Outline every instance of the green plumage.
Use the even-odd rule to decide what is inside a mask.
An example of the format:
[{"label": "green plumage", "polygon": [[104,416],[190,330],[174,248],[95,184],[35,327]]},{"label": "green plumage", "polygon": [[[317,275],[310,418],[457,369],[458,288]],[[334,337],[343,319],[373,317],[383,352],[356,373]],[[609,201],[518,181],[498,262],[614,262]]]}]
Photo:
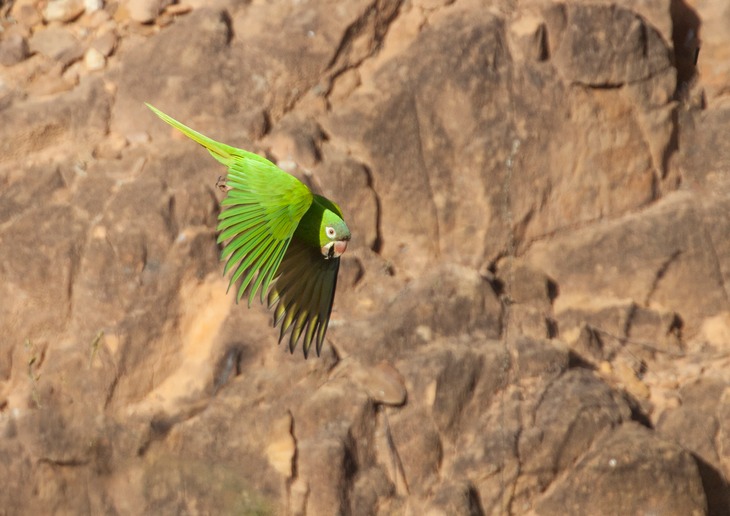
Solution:
[{"label": "green plumage", "polygon": [[281,324],[280,342],[290,329],[289,347],[292,353],[302,335],[305,358],[313,341],[319,356],[328,324],[335,292],[340,254],[345,250],[350,234],[338,206],[325,198],[314,194],[300,181],[261,156],[217,142],[191,129],[148,104],[150,109],[163,120],[206,148],[213,157],[228,168],[226,183],[229,192],[222,202],[223,209],[219,215],[218,242],[223,244],[221,259],[226,261],[223,274],[231,273],[229,288],[237,285],[236,301],[246,296],[249,307],[259,292],[261,301],[274,309],[274,325]]}]

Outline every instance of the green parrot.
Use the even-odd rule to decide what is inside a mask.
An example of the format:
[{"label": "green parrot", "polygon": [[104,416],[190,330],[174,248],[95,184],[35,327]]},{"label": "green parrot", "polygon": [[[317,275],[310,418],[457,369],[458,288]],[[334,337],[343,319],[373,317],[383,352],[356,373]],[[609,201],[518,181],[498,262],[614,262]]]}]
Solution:
[{"label": "green parrot", "polygon": [[273,326],[281,324],[279,343],[290,328],[289,349],[293,353],[299,339],[303,336],[303,351],[306,359],[312,343],[316,341],[316,352],[319,357],[329,321],[335,293],[340,257],[345,251],[351,236],[339,207],[328,199],[312,193],[307,186],[266,159],[256,154],[217,142],[191,129],[150,105],[145,104],[160,118],[206,148],[213,157],[228,168],[226,180],[227,194],[223,200],[218,227],[218,243],[225,242],[220,257],[226,261],[224,275],[233,270],[228,289],[238,282],[237,302],[247,293],[249,308],[259,290],[261,302],[275,308],[273,314]]}]

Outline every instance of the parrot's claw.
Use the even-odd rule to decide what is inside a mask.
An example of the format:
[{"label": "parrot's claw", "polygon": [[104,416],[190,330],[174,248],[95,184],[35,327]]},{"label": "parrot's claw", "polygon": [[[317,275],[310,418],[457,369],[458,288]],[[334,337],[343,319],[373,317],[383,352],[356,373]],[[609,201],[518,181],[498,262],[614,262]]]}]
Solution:
[{"label": "parrot's claw", "polygon": [[216,187],[223,192],[226,193],[231,189],[227,184],[226,181],[226,177],[222,176],[219,176],[216,182]]}]

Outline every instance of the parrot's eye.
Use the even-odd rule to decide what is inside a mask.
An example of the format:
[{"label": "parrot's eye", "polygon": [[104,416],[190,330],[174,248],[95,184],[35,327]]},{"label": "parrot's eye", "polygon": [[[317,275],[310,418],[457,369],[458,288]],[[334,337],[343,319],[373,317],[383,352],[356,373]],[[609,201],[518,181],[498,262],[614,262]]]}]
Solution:
[{"label": "parrot's eye", "polygon": [[336,232],[334,228],[330,226],[327,226],[325,230],[326,234],[327,237],[332,239],[333,238],[336,236]]}]

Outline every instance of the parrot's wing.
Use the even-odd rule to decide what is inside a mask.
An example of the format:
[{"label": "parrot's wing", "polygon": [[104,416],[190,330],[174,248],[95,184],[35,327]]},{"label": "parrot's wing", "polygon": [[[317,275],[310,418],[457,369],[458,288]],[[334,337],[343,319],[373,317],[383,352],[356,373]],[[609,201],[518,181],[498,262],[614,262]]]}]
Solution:
[{"label": "parrot's wing", "polygon": [[274,325],[281,323],[280,343],[289,327],[291,331],[288,348],[293,352],[299,339],[303,336],[303,350],[306,358],[312,343],[316,341],[316,352],[319,357],[329,321],[335,292],[340,258],[326,259],[317,248],[313,248],[293,238],[281,264],[280,272],[268,297],[268,302],[270,309],[275,303]]},{"label": "parrot's wing", "polygon": [[195,131],[148,104],[149,108],[163,120],[206,148],[219,161],[228,167],[226,184],[229,189],[227,197],[221,202],[225,208],[219,216],[219,243],[227,241],[220,256],[227,260],[224,275],[234,268],[229,287],[240,281],[236,300],[241,299],[247,290],[249,307],[260,287],[262,304],[270,283],[278,269],[300,220],[312,204],[313,194],[302,182],[277,167],[266,159],[253,153],[217,142]]},{"label": "parrot's wing", "polygon": [[293,235],[301,219],[312,203],[313,195],[303,183],[269,163],[265,164],[243,157],[238,157],[229,166],[226,184],[230,189],[222,204],[228,207],[219,214],[218,243],[227,241],[221,254],[221,259],[227,259],[224,275],[233,269],[229,287],[239,281],[237,301],[248,291],[248,301],[249,307],[260,287],[262,304],[270,283],[284,257]]}]

